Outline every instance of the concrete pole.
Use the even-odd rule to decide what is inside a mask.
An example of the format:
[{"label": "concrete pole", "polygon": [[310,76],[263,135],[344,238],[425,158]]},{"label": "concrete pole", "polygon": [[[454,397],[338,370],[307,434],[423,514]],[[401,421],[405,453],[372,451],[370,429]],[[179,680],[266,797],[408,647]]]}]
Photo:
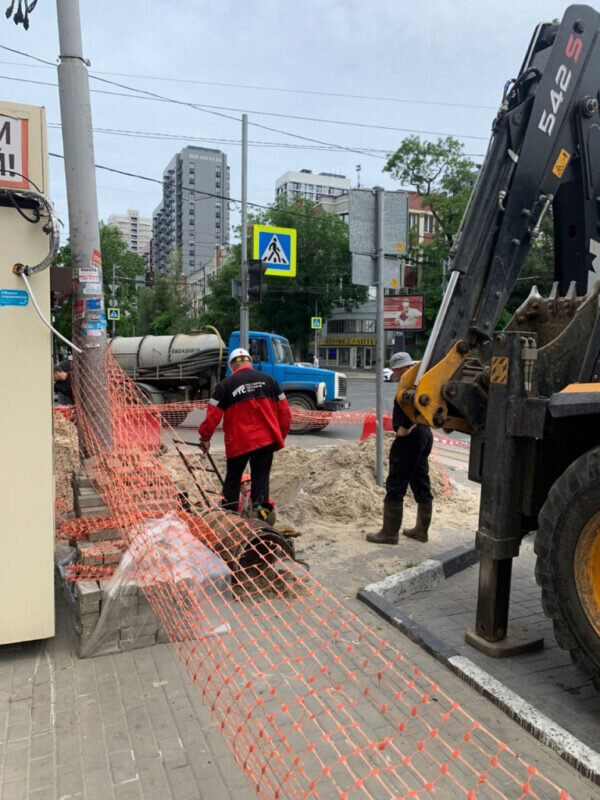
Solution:
[{"label": "concrete pole", "polygon": [[242,114],[242,177],[241,200],[241,235],[242,239],[241,246],[241,294],[240,317],[240,346],[246,350],[249,346],[249,315],[248,292],[248,235],[247,212],[247,195],[248,141],[248,119],[247,114]]},{"label": "concrete pole", "polygon": [[109,446],[110,440],[105,354],[107,347],[106,321],[102,313],[104,305],[91,113],[87,67],[83,57],[79,4],[79,0],[57,0],[60,58],[58,77],[73,276],[75,285],[73,295],[73,337],[83,349],[82,355],[74,354],[76,396],[79,404],[80,418],[87,418],[93,431]]},{"label": "concrete pole", "polygon": [[384,234],[384,191],[382,187],[376,187],[376,222],[375,226],[376,238],[375,246],[376,254],[375,274],[376,282],[376,423],[376,481],[378,486],[383,486],[384,479],[383,456],[383,370],[385,349],[384,344],[384,288],[383,284],[384,264],[384,252],[383,248]]}]

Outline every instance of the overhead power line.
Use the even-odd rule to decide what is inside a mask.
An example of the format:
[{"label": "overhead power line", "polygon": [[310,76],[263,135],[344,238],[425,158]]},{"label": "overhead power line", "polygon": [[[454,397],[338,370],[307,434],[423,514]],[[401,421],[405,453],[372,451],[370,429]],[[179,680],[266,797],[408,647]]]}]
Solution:
[{"label": "overhead power line", "polygon": [[[185,84],[231,88],[235,88],[291,94],[297,94],[362,100],[431,106],[439,106],[457,108],[489,110],[496,111],[496,106],[467,103],[427,100],[415,98],[403,98],[346,93],[309,89],[304,89],[266,86],[253,84],[242,84],[227,82],[208,81],[170,76],[134,74],[99,70],[94,70],[94,74],[99,75],[161,81]],[[40,65],[30,65],[19,62],[8,62],[0,61],[0,64],[41,68],[55,65],[45,61]]]},{"label": "overhead power line", "polygon": [[[339,120],[245,109],[197,103],[164,97],[135,87],[130,87],[89,74],[91,78],[126,89],[132,93],[117,92],[90,88],[91,93],[145,100],[150,100],[181,105],[238,122],[239,118],[223,112],[249,113],[258,116],[266,116],[303,121],[387,131],[391,132],[455,138],[487,141],[489,137],[466,134],[399,127],[345,120]],[[268,126],[261,123],[249,121],[249,124],[262,129],[326,146],[333,149],[374,156],[372,152],[324,141]],[[11,80],[17,82],[48,86],[57,88],[58,84],[52,82],[40,81],[5,75],[0,75],[0,79]]]},{"label": "overhead power line", "polygon": [[[157,140],[195,141],[204,143],[241,145],[241,139],[234,139],[207,137],[199,137],[193,135],[119,129],[94,127],[92,132],[131,138],[143,138]],[[305,150],[336,151],[335,147],[301,144],[294,144],[286,142],[254,141],[251,140],[247,143],[251,146],[270,148],[297,149]],[[391,152],[394,148],[363,148],[371,153],[384,154]],[[47,127],[59,129],[62,127],[60,123],[48,122]]]},{"label": "overhead power line", "polygon": [[[90,72],[90,78],[135,93],[126,97],[148,97],[165,102],[191,107],[197,110],[238,121],[238,117],[232,117],[224,112],[251,113],[256,116],[268,116],[329,124],[333,124],[407,133],[418,133],[434,136],[454,136],[465,139],[467,138],[487,141],[488,137],[422,130],[418,130],[351,121],[325,119],[321,118],[245,109],[196,103],[180,100],[104,78]],[[349,148],[336,143],[326,142],[309,137],[274,128],[255,122],[249,122],[254,126],[267,130],[318,144],[331,146],[343,150],[373,157],[379,157],[372,153],[353,148]],[[1,48],[35,60],[47,65],[55,66],[49,62],[27,53],[0,45]],[[13,78],[22,82],[46,83]],[[13,76],[0,76],[9,79]],[[57,86],[49,83],[45,85]]]}]

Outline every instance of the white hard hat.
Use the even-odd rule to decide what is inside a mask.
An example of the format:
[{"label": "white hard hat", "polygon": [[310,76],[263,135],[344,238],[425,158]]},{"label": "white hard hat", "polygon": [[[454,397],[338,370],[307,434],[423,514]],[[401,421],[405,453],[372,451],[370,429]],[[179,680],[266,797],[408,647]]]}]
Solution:
[{"label": "white hard hat", "polygon": [[245,360],[251,361],[251,357],[249,352],[243,348],[235,348],[231,353],[229,357],[229,362],[230,364],[235,361],[240,360],[240,361]]}]

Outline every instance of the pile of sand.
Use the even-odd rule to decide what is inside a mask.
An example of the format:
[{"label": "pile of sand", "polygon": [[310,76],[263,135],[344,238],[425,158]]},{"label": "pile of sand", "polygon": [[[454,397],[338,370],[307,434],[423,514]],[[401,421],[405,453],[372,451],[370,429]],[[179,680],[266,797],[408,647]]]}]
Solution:
[{"label": "pile of sand", "polygon": [[57,509],[66,510],[73,508],[73,493],[71,485],[71,474],[79,468],[79,449],[77,429],[74,423],[70,421],[60,412],[54,412],[54,434],[53,438],[54,450],[54,471],[56,478],[56,486],[55,493]]},{"label": "pile of sand", "polygon": [[[297,526],[307,526],[314,522],[353,523],[380,519],[385,490],[377,486],[375,480],[375,454],[376,439],[373,435],[363,442],[343,444],[337,447],[308,450],[289,447],[275,454],[271,478],[271,493],[277,505],[279,518]],[[477,495],[474,491],[457,487],[443,468],[430,460],[430,476],[437,516],[443,512],[451,523],[457,516],[472,515],[477,510]],[[387,434],[384,443],[384,465],[387,472],[387,458],[394,434]],[[414,506],[414,498],[409,490],[406,500],[406,507]]]}]

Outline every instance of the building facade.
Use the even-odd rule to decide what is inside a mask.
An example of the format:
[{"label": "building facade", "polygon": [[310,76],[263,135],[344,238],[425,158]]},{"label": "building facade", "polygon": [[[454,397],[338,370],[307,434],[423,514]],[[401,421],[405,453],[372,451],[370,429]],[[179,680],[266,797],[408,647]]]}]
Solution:
[{"label": "building facade", "polygon": [[[335,309],[325,321],[319,342],[319,366],[373,370],[376,364],[376,303],[373,298],[350,312],[343,309]],[[409,229],[417,243],[426,244],[434,239],[436,233],[435,218],[420,195],[410,192],[409,197]],[[406,331],[400,339],[398,331],[386,330],[384,348],[386,362],[398,348],[406,348],[413,356],[417,355],[417,333]],[[407,261],[404,271],[404,286],[397,290],[385,290],[386,294],[392,295],[408,293],[417,294],[422,265]],[[323,209],[337,214],[348,223],[348,196],[326,198],[320,204]]]},{"label": "building facade", "polygon": [[218,150],[192,146],[188,146],[174,156],[163,172],[163,194],[162,201],[153,213],[152,232],[152,269],[163,275],[172,272],[175,253],[180,254],[182,275],[188,279],[196,273],[201,271],[214,255],[215,247],[229,244],[229,204],[230,178],[226,154]]},{"label": "building facade", "polygon": [[307,169],[303,169],[298,172],[289,171],[276,180],[276,197],[286,195],[289,199],[304,198],[319,204],[325,197],[335,197],[350,192],[350,180],[344,176],[331,173],[314,173]]},{"label": "building facade", "polygon": [[108,225],[115,227],[120,231],[126,243],[129,250],[146,258],[152,236],[152,219],[141,217],[138,210],[128,209],[124,215],[113,214],[108,217]]}]

